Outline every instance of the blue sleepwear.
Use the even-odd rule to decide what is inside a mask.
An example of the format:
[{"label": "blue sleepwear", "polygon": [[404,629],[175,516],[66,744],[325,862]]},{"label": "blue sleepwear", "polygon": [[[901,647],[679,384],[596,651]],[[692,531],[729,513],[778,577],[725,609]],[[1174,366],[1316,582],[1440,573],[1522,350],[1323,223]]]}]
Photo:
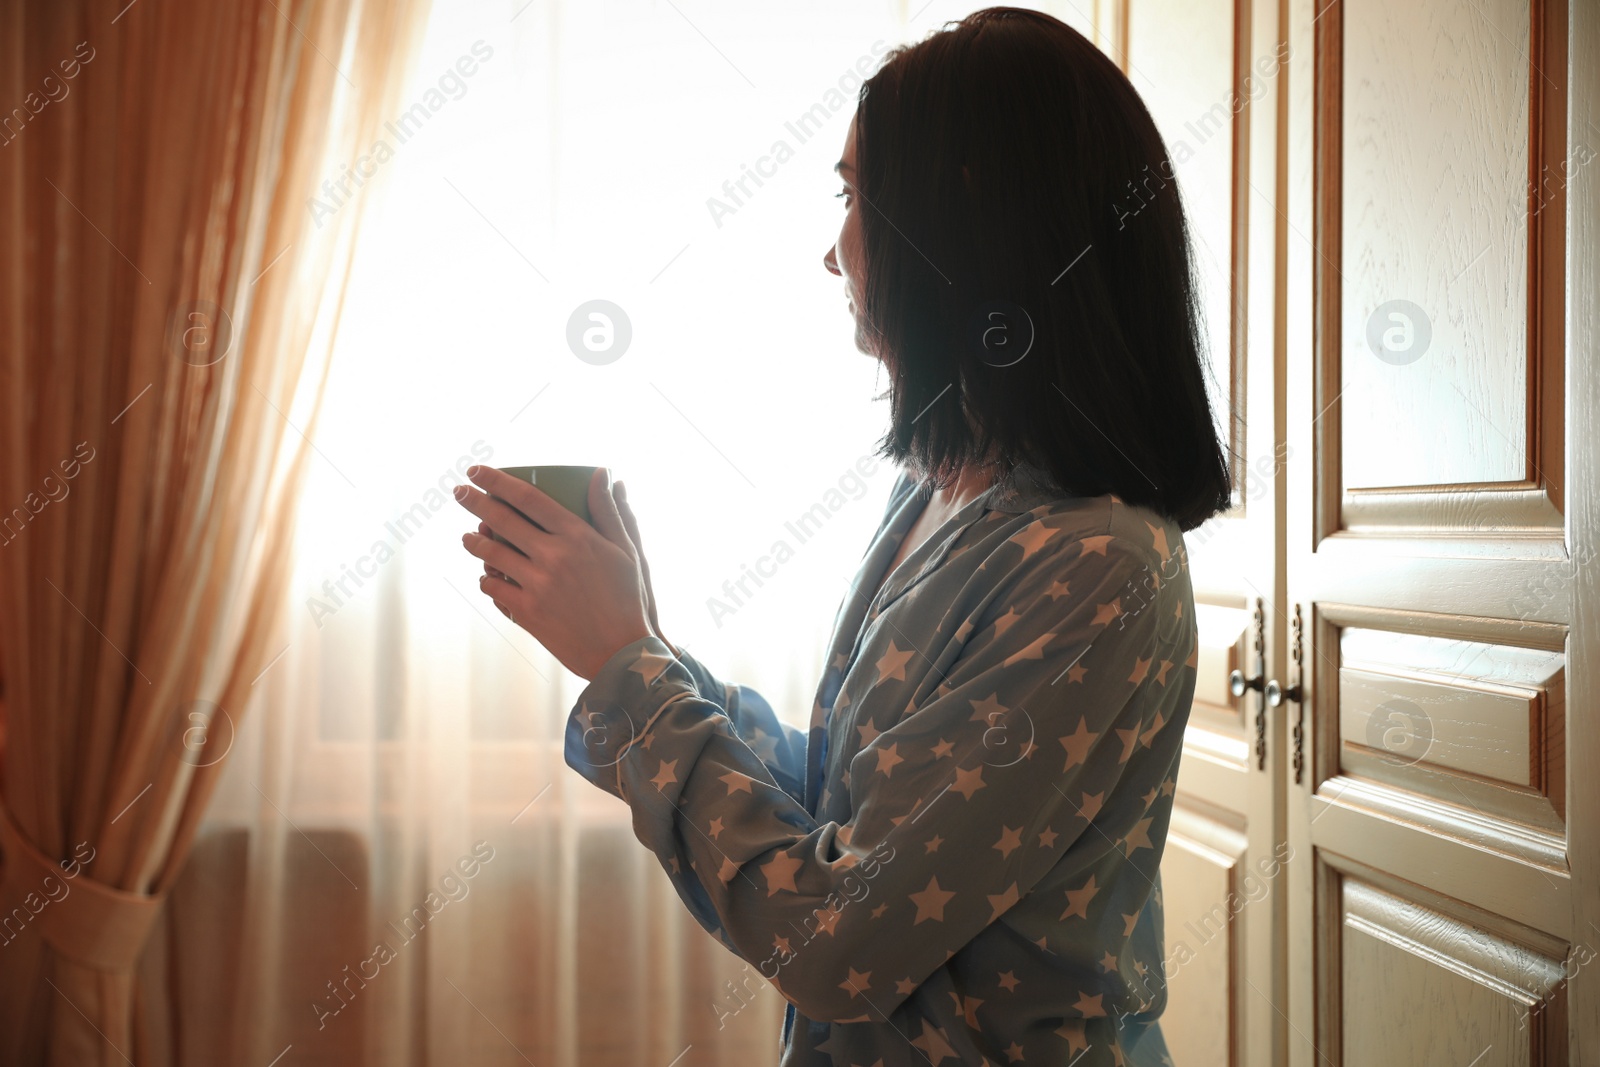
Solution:
[{"label": "blue sleepwear", "polygon": [[871,593],[932,492],[904,472],[840,611],[807,734],[783,722],[753,688],[724,683],[652,635],[618,650],[581,694],[566,727],[565,760],[588,780],[630,804],[636,836],[655,853],[696,921],[774,984],[789,1003],[781,1040],[782,1067],[1055,1064],[1083,1067],[1171,1064],[1157,1021],[1165,1002],[1159,869],[1197,665],[1196,616],[1181,532],[1169,519],[1109,495],[1086,499],[1063,494],[1039,468],[1023,466],[960,510]]}]

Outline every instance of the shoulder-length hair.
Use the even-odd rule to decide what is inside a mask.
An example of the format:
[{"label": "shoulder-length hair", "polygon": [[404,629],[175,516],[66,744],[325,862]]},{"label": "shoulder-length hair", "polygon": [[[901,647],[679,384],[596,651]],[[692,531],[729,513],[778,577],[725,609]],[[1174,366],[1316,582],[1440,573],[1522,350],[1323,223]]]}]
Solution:
[{"label": "shoulder-length hair", "polygon": [[895,48],[861,90],[856,123],[857,177],[865,262],[864,315],[869,343],[891,374],[891,425],[877,452],[945,486],[966,463],[993,460],[1003,475],[1022,462],[1044,469],[1065,492],[1086,497],[1112,493],[1129,503],[1149,506],[1188,531],[1230,505],[1229,471],[1204,384],[1200,316],[1187,229],[1171,162],[1154,122],[1129,81],[1101,51],[1061,21],[1036,12],[990,7],[949,25],[919,43]]}]

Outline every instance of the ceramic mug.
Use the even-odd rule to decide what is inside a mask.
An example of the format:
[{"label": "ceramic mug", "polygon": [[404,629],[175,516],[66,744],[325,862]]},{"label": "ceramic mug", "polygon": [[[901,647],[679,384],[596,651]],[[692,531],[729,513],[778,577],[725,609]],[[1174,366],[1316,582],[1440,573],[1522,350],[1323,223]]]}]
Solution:
[{"label": "ceramic mug", "polygon": [[[589,484],[597,467],[576,465],[533,465],[503,467],[498,469],[533,485],[564,507],[591,525],[592,521],[588,503]],[[495,533],[494,539],[505,544],[510,543]]]}]

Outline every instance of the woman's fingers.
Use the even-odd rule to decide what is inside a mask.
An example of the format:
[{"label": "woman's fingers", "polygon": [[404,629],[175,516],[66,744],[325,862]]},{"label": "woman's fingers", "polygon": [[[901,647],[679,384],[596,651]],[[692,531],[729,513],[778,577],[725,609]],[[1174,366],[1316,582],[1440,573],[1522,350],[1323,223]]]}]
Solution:
[{"label": "woman's fingers", "polygon": [[589,487],[589,507],[594,526],[599,533],[631,557],[636,555],[633,545],[630,541],[613,495],[610,471],[601,467],[594,472]]},{"label": "woman's fingers", "polygon": [[[523,494],[477,467],[475,479],[498,494],[506,491],[508,503],[495,499],[478,489],[461,485],[458,499],[483,521],[476,530],[462,535],[463,547],[487,566],[478,586],[514,624],[532,635],[567,668],[585,679],[593,679],[615,651],[651,633],[644,583],[635,556],[559,505],[546,499],[563,517],[554,521],[536,505],[534,517],[518,515],[517,506],[526,506],[529,493],[542,496],[530,485]],[[605,505],[610,498],[609,471],[600,486],[604,500],[595,501],[603,522],[609,510],[614,534],[626,540],[619,515]],[[492,539],[485,528],[508,538],[513,546]],[[515,544],[521,538],[532,550],[524,555]],[[544,528],[540,515],[551,523]]]},{"label": "woman's fingers", "polygon": [[568,532],[582,526],[582,520],[532,484],[498,469],[487,466],[475,466],[468,469],[467,476],[486,493],[505,502],[544,530],[553,533]]},{"label": "woman's fingers", "polygon": [[614,493],[615,501],[623,527],[634,548],[640,555],[642,562],[642,543],[636,518],[627,500],[624,481],[618,480],[614,486]]},{"label": "woman's fingers", "polygon": [[520,587],[508,580],[497,579],[486,576],[479,580],[480,592],[489,597],[496,608],[510,621],[521,626],[509,605],[510,599],[520,593]]},{"label": "woman's fingers", "polygon": [[467,485],[460,485],[454,491],[457,502],[492,528],[492,532],[511,544],[521,554],[529,556],[541,550],[540,541],[548,538],[549,528],[530,520],[529,516],[510,505],[504,498],[498,498]]},{"label": "woman's fingers", "polygon": [[637,520],[627,500],[624,483],[619,480],[614,487],[615,503],[621,524],[625,533],[640,564],[647,590],[650,594],[652,611],[654,606],[653,592],[650,588],[649,566],[642,548],[642,539],[640,535]]},{"label": "woman's fingers", "polygon": [[[491,564],[484,563],[484,572],[488,577],[508,581],[515,585],[515,581]],[[480,521],[477,532],[484,537],[494,537],[494,532],[488,524]]]},{"label": "woman's fingers", "polygon": [[639,564],[645,589],[649,622],[659,637],[661,632],[648,561],[643,551],[637,520],[626,498],[625,483],[618,479],[614,487],[615,502],[622,525],[633,548],[635,557]]},{"label": "woman's fingers", "polygon": [[529,561],[514,549],[481,533],[469,532],[462,535],[462,542],[468,552],[484,561],[486,577],[493,581],[503,582],[514,588],[521,588],[524,583],[516,579],[515,575],[526,575]]},{"label": "woman's fingers", "polygon": [[547,534],[580,536],[586,527],[582,520],[532,484],[492,467],[475,466],[468,468],[467,475],[479,489],[466,486],[457,486],[456,498],[465,508],[495,527],[495,531],[526,555],[539,549],[539,540]]}]

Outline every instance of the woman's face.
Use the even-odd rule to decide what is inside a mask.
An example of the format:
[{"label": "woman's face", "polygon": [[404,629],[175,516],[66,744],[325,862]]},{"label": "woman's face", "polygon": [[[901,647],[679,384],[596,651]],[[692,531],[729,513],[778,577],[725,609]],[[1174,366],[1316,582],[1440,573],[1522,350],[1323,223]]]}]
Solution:
[{"label": "woman's face", "polygon": [[871,354],[863,317],[864,297],[864,268],[859,199],[856,193],[856,117],[852,116],[841,157],[835,168],[839,173],[842,185],[840,194],[845,208],[843,223],[835,245],[825,253],[824,262],[826,269],[843,280],[850,311],[856,322],[855,344],[864,353]]}]

